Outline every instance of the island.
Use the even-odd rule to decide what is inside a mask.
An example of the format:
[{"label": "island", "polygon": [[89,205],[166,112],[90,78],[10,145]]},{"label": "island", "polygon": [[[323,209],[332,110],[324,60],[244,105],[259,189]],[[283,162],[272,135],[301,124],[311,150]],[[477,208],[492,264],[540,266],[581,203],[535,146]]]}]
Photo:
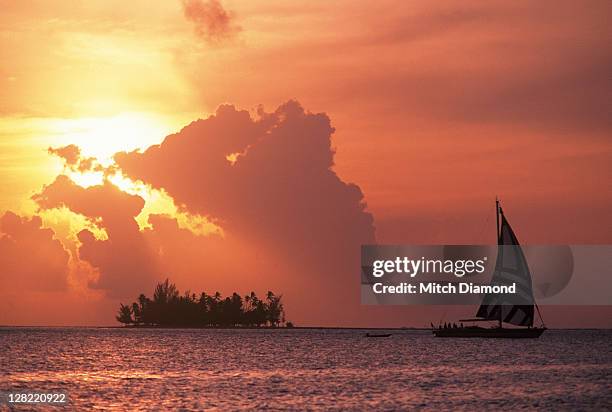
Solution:
[{"label": "island", "polygon": [[293,327],[292,322],[286,322],[282,296],[268,291],[264,300],[260,298],[253,292],[243,297],[234,292],[231,296],[223,298],[218,291],[213,296],[203,292],[198,296],[188,291],[181,295],[177,287],[167,279],[155,287],[152,299],[142,294],[138,297],[138,301],[128,305],[120,304],[119,312],[116,317],[117,321],[127,326],[138,327],[267,327]]}]

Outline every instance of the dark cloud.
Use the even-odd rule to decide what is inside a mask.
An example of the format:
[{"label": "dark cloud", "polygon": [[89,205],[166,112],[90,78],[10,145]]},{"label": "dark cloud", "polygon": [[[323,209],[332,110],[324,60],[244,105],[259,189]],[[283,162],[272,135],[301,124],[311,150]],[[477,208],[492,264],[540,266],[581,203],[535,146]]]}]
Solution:
[{"label": "dark cloud", "polygon": [[67,168],[71,170],[83,172],[88,171],[97,171],[101,172],[106,170],[97,161],[94,157],[82,157],[80,149],[77,145],[72,144],[63,147],[57,148],[48,147],[48,152],[49,154],[57,156],[61,158]]},{"label": "dark cloud", "polygon": [[54,232],[50,229],[42,228],[42,220],[36,216],[29,218],[21,217],[11,212],[6,212],[0,219],[0,265],[3,281],[8,292],[15,290],[33,290],[56,291],[65,289],[67,285],[67,278],[69,270],[69,254],[63,247],[59,240],[54,239]]},{"label": "dark cloud", "polygon": [[127,194],[106,180],[103,185],[86,188],[77,185],[64,175],[60,175],[49,185],[45,186],[41,192],[33,197],[41,209],[51,209],[64,206],[95,221],[106,230],[108,240],[97,240],[89,230],[82,230],[77,236],[81,244],[78,250],[79,258],[86,261],[99,270],[100,277],[89,285],[93,288],[104,289],[111,297],[133,297],[145,288],[150,288],[153,283],[161,277],[157,256],[149,247],[142,234],[135,219],[144,206],[144,200],[138,196]]},{"label": "dark cloud", "polygon": [[73,144],[59,148],[55,148],[49,147],[48,149],[48,153],[60,157],[64,161],[67,166],[76,166],[80,159],[81,153],[79,147]]},{"label": "dark cloud", "polygon": [[235,25],[233,14],[225,10],[219,0],[181,0],[185,18],[191,22],[194,26],[194,30],[197,36],[210,43],[216,43],[220,41],[231,37],[239,31],[240,27]]},{"label": "dark cloud", "polygon": [[[235,238],[259,251],[261,259],[280,262],[276,270],[280,284],[303,321],[309,319],[314,322],[332,320],[328,312],[332,307],[338,321],[358,315],[359,296],[358,281],[360,244],[374,242],[373,217],[366,211],[362,193],[358,186],[342,181],[332,169],[334,152],[331,146],[331,136],[334,130],[327,115],[307,113],[297,102],[291,101],[281,106],[273,113],[260,112],[256,120],[246,112],[227,105],[219,107],[215,115],[192,123],[176,134],[167,137],[161,145],[151,147],[143,153],[119,153],[115,158],[120,168],[133,179],[139,179],[167,192],[190,212],[212,217],[221,224],[229,239]],[[312,306],[312,294],[318,295],[319,304]],[[268,272],[262,282],[276,277]],[[241,260],[241,252],[230,259]],[[236,162],[226,159],[232,153]]]}]

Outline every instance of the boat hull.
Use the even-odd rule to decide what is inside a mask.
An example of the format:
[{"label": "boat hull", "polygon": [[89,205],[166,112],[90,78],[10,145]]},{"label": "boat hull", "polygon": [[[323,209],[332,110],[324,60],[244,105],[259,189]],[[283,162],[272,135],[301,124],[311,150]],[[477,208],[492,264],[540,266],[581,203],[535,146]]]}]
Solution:
[{"label": "boat hull", "polygon": [[523,329],[513,328],[492,328],[470,327],[466,327],[462,328],[458,328],[434,329],[432,332],[435,337],[460,338],[507,338],[516,339],[539,338],[546,329],[544,328],[527,328]]}]

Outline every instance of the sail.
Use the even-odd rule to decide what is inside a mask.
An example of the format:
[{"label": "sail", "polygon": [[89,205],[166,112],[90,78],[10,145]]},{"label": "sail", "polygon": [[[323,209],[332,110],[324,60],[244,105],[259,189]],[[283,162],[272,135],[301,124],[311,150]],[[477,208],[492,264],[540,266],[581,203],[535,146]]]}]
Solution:
[{"label": "sail", "polygon": [[492,320],[500,320],[507,323],[523,326],[532,326],[534,319],[534,302],[531,275],[523,252],[513,231],[500,209],[500,213],[502,218],[498,243],[498,254],[494,273],[490,285],[507,285],[516,284],[516,295],[510,300],[502,294],[486,294],[476,315],[477,317]]}]

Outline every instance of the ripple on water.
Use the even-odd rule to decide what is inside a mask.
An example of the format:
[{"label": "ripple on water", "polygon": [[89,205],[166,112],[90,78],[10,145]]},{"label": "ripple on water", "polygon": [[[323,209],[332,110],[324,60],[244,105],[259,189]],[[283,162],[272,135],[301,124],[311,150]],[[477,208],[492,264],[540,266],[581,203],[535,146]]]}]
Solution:
[{"label": "ripple on water", "polygon": [[100,408],[107,410],[148,410],[152,408],[195,410],[211,408],[331,409],[366,409],[393,410],[411,408],[451,409],[462,410],[511,408],[584,409],[612,409],[612,388],[610,382],[612,367],[611,331],[549,331],[539,340],[461,340],[435,339],[425,331],[401,331],[386,339],[365,339],[361,331],[333,330],[200,330],[49,328],[0,328],[0,347],[5,349],[0,359],[1,390],[67,391],[76,409]]}]

